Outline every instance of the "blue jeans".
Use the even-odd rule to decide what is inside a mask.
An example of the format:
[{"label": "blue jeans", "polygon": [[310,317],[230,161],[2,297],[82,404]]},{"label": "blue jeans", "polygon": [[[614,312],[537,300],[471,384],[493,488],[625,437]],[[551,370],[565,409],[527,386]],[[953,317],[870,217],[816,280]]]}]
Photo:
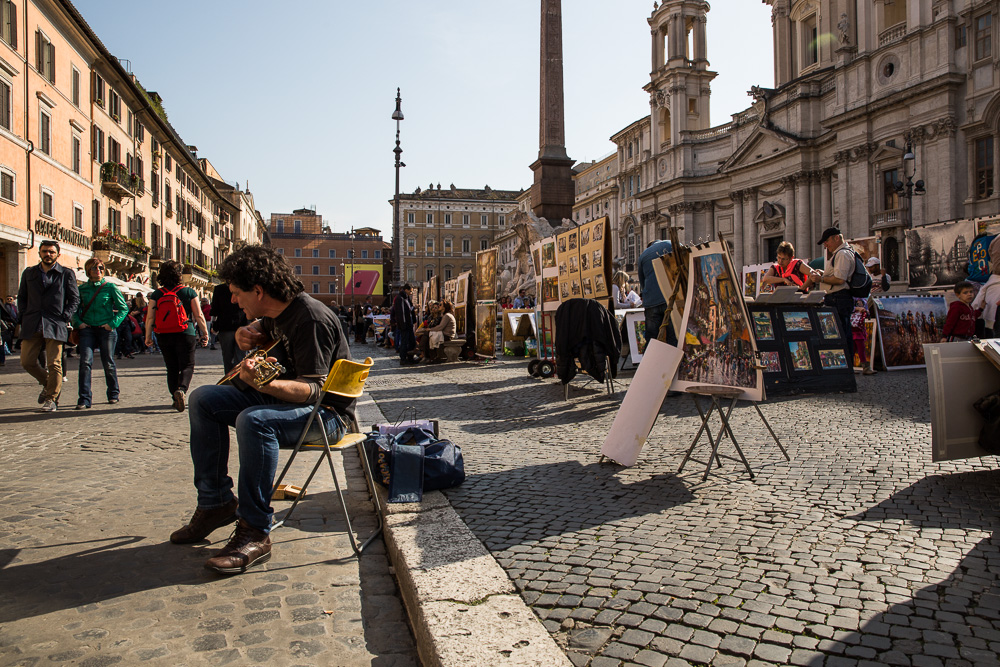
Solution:
[{"label": "blue jeans", "polygon": [[[667,309],[666,303],[658,305],[644,308],[645,324],[645,334],[647,345],[649,341],[658,337],[660,327]],[[677,346],[678,340],[671,321],[667,326],[666,337],[666,342],[671,345]]]},{"label": "blue jeans", "polygon": [[80,357],[78,385],[78,404],[91,405],[92,401],[92,367],[95,349],[99,349],[102,364],[107,388],[107,400],[117,399],[119,395],[119,386],[114,358],[114,353],[117,337],[117,332],[113,330],[109,331],[102,327],[87,326],[79,330],[80,338],[78,349]]},{"label": "blue jeans", "polygon": [[[208,509],[221,507],[233,499],[233,481],[228,472],[228,462],[230,447],[230,426],[235,426],[240,465],[238,483],[239,515],[258,531],[269,532],[272,521],[271,494],[280,447],[293,448],[313,408],[312,404],[289,404],[253,390],[242,391],[230,385],[203,385],[189,395],[190,445],[199,508]],[[332,409],[321,408],[319,414],[331,444],[337,442],[346,432],[345,420]],[[305,443],[322,444],[322,435],[317,418],[311,425]]]}]

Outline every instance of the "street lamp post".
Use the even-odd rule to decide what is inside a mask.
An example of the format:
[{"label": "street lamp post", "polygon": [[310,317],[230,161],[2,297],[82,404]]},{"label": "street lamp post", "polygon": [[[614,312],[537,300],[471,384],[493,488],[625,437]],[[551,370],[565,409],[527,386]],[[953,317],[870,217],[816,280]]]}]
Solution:
[{"label": "street lamp post", "polygon": [[913,181],[916,169],[916,165],[915,156],[912,143],[908,143],[903,158],[903,166],[905,181],[898,181],[894,184],[894,188],[898,196],[905,198],[910,200],[910,213],[909,226],[912,226],[912,197],[926,194],[924,180]]},{"label": "street lamp post", "polygon": [[401,108],[401,100],[400,89],[397,87],[396,106],[391,118],[396,122],[396,138],[394,151],[395,159],[395,187],[393,205],[394,214],[392,243],[393,249],[393,288],[398,289],[401,284],[402,259],[401,254],[401,229],[399,213],[400,168],[406,166],[401,160],[402,150],[400,146],[400,123],[404,118]]},{"label": "street lamp post", "polygon": [[[349,236],[351,243],[351,276],[350,280],[351,290],[351,309],[353,314],[355,303],[355,288],[356,282],[354,266],[355,264],[355,245],[354,243],[356,235],[353,226],[352,227]],[[345,279],[345,288],[348,282]]]}]

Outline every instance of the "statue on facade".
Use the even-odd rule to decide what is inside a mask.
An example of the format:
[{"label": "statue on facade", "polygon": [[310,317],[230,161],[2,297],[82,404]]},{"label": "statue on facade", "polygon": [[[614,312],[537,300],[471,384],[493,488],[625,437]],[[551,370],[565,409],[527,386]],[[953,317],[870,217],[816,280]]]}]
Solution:
[{"label": "statue on facade", "polygon": [[841,44],[846,45],[849,43],[849,33],[850,23],[848,19],[848,15],[846,13],[842,13],[839,21],[837,25],[839,33],[839,40]]}]

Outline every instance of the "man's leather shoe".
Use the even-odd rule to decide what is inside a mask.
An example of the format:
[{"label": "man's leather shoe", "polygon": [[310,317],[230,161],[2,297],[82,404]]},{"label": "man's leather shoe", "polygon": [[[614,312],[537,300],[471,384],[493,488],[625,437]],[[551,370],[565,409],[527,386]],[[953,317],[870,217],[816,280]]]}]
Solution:
[{"label": "man's leather shoe", "polygon": [[206,568],[222,574],[237,574],[245,572],[250,567],[268,561],[271,555],[271,542],[268,534],[251,527],[244,519],[240,518],[228,544],[213,557],[204,563]]},{"label": "man's leather shoe", "polygon": [[222,507],[209,509],[196,509],[189,523],[171,534],[170,541],[176,544],[185,544],[198,542],[203,540],[210,534],[219,527],[233,523],[236,519],[236,511],[238,507],[238,502],[235,498]]}]

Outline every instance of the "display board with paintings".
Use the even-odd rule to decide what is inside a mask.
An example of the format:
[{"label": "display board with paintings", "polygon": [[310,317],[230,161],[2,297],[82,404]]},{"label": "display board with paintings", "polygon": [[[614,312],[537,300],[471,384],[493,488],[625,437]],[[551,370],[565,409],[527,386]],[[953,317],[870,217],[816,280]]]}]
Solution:
[{"label": "display board with paintings", "polygon": [[911,288],[937,288],[950,286],[968,278],[968,249],[976,235],[976,225],[971,219],[951,222],[933,224],[911,229],[905,231],[907,253],[908,281]]},{"label": "display board with paintings", "polygon": [[469,287],[472,273],[467,271],[467,272],[460,273],[456,279],[455,296],[453,304],[457,307],[466,305],[468,298]]},{"label": "display board with paintings", "polygon": [[773,263],[762,263],[746,266],[744,266],[742,275],[743,279],[743,297],[750,299],[755,299],[762,293],[769,293],[773,292],[774,286],[770,284],[765,285],[762,278],[773,265]]},{"label": "display board with paintings", "polygon": [[895,370],[925,367],[923,344],[940,342],[947,313],[947,304],[944,296],[893,295],[874,298],[878,328],[878,336],[883,362],[888,370]]},{"label": "display board with paintings", "polygon": [[491,248],[477,253],[476,260],[476,301],[495,301],[497,297],[497,280],[498,248]]},{"label": "display board with paintings", "polygon": [[556,261],[556,237],[550,237],[532,245],[532,257],[536,267],[535,275],[536,281],[536,307],[544,311],[555,311],[560,304],[559,285],[559,271]]},{"label": "display board with paintings", "polygon": [[446,280],[443,285],[442,298],[443,301],[448,301],[454,304],[456,300],[457,288],[458,279],[456,278],[450,280]]},{"label": "display board with paintings", "polygon": [[727,250],[721,242],[713,242],[690,249],[687,291],[682,325],[678,331],[678,339],[682,348],[683,356],[671,387],[680,391],[693,386],[716,386],[721,388],[741,390],[741,399],[759,401],[763,398],[762,372],[756,367],[756,346],[747,309],[742,294],[740,276],[733,266]]},{"label": "display board with paintings", "polygon": [[475,316],[476,328],[475,334],[476,344],[476,354],[485,357],[495,357],[497,307],[495,302],[478,302],[476,306]]},{"label": "display board with paintings", "polygon": [[[877,323],[875,319],[867,319],[864,321],[865,331],[865,342],[868,361],[873,364],[875,357],[877,338]],[[865,364],[861,364],[861,355],[857,349],[854,353],[853,365],[856,370],[863,370]]]},{"label": "display board with paintings", "polygon": [[556,275],[560,302],[575,298],[606,299],[610,294],[611,242],[607,217],[582,224],[574,229],[560,233],[555,238],[555,259],[557,267]]},{"label": "display board with paintings", "polygon": [[847,337],[852,333],[842,331],[842,324],[836,312],[830,308],[799,305],[778,305],[755,303],[749,305],[756,344],[761,353],[759,362],[763,367],[763,381],[769,395],[785,395],[801,393],[819,393],[857,390],[852,366],[847,357]]},{"label": "display board with paintings", "polygon": [[441,283],[440,278],[436,276],[431,276],[427,282],[429,287],[428,291],[429,297],[429,301],[438,301],[441,297],[440,287]]}]

